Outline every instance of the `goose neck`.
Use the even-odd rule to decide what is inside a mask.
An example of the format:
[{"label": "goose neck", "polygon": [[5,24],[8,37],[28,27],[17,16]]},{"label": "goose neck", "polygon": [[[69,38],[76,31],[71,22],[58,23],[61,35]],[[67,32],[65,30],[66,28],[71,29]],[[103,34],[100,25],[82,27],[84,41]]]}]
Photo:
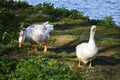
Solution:
[{"label": "goose neck", "polygon": [[90,34],[89,43],[90,43],[93,42],[91,43],[95,42],[94,39],[95,32],[91,31]]}]

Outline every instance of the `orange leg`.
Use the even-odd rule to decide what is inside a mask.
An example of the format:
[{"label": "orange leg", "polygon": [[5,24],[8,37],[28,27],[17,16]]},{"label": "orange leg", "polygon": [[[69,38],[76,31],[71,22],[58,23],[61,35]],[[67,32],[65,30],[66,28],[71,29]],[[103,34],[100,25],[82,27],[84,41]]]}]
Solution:
[{"label": "orange leg", "polygon": [[89,65],[88,68],[93,69],[94,67],[92,65],[91,60]]},{"label": "orange leg", "polygon": [[48,42],[46,40],[44,43],[44,48],[43,52],[47,52],[48,44]]},{"label": "orange leg", "polygon": [[77,67],[79,68],[82,68],[80,59],[79,58],[78,65]]},{"label": "orange leg", "polygon": [[22,45],[22,42],[19,42],[19,49]]},{"label": "orange leg", "polygon": [[37,52],[37,45],[38,44],[34,43],[34,52]]}]

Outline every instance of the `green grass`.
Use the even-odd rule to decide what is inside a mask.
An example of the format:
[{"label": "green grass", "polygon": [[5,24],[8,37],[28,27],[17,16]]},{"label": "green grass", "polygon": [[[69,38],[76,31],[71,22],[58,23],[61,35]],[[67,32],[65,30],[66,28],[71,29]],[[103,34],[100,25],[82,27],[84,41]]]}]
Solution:
[{"label": "green grass", "polygon": [[[24,44],[21,49],[17,47],[17,41],[14,41],[15,44],[11,43],[8,45],[6,49],[2,49],[5,54],[2,54],[2,57],[0,57],[0,63],[2,66],[0,67],[1,71],[0,73],[1,79],[12,79],[16,80],[27,79],[34,79],[39,80],[37,79],[60,80],[60,79],[67,80],[65,79],[74,80],[79,80],[77,79],[84,80],[94,80],[92,79],[99,80],[110,80],[119,79],[120,77],[120,69],[119,71],[120,63],[119,59],[120,57],[120,44],[119,39],[120,41],[119,34],[120,33],[117,26],[114,30],[111,28],[107,28],[111,30],[106,31],[104,27],[105,26],[98,26],[97,31],[95,36],[96,42],[97,45],[99,49],[99,53],[96,58],[93,62],[93,64],[95,67],[95,69],[89,69],[87,68],[88,64],[84,65],[84,68],[80,69],[77,68],[77,64],[78,60],[75,54],[75,46],[80,43],[88,41],[89,37],[89,30],[90,26],[79,26],[73,29],[73,28],[66,27],[69,29],[61,30],[57,30],[60,33],[55,36],[56,32],[56,31],[53,32],[51,37],[49,40],[50,45],[47,53],[44,53],[42,52],[43,48],[43,44],[39,45],[38,48],[39,51],[36,53],[33,52],[33,48],[32,44],[28,43],[24,43]],[[72,36],[69,42],[67,41],[66,40],[63,44],[59,43],[58,35],[62,37],[63,34],[65,35],[63,36],[68,36],[66,35]],[[69,41],[69,37],[66,37],[66,39],[64,40],[68,39]],[[60,44],[63,46],[56,46]],[[62,32],[65,32],[62,34],[60,34]],[[111,34],[116,34],[114,35],[109,35]],[[117,39],[115,38],[113,37],[117,37]],[[54,23],[57,24],[57,22]],[[66,25],[67,26],[70,24]],[[72,27],[75,25],[71,26]],[[7,56],[4,55],[6,54]],[[56,43],[57,41],[57,45]],[[11,53],[10,51],[11,49]]]}]

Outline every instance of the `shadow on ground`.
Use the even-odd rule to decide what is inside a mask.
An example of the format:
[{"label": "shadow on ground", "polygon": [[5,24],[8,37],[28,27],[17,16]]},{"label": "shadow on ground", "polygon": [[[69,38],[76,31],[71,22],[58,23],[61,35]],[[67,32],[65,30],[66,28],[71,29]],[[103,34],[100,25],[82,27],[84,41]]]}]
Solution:
[{"label": "shadow on ground", "polygon": [[115,44],[117,45],[112,45],[99,50],[99,53],[105,52],[115,48],[119,48],[120,46],[120,44]]},{"label": "shadow on ground", "polygon": [[80,41],[80,39],[76,39],[76,40],[71,41],[68,43],[64,45],[57,47],[53,49],[50,50],[53,51],[57,53],[60,53],[64,51],[68,53],[76,52],[75,51],[75,49],[77,45],[83,42],[87,42],[89,40],[86,40]]},{"label": "shadow on ground", "polygon": [[120,64],[120,59],[117,59],[113,57],[101,56],[97,56],[96,59],[93,60],[93,65],[110,65],[111,66]]}]

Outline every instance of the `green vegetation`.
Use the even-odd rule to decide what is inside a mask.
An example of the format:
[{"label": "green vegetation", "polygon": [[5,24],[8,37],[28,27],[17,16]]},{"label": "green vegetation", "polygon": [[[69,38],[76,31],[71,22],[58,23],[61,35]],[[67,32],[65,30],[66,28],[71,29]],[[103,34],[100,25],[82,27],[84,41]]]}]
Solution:
[{"label": "green vegetation", "polygon": [[[21,59],[17,65],[15,70],[14,73],[13,73],[9,75],[8,74],[9,79],[16,80],[22,80],[27,79],[31,80],[36,79],[34,80],[45,79],[49,79],[47,80],[51,79],[55,80],[55,79],[59,80],[60,79],[70,79],[74,78],[74,73],[73,75],[72,71],[70,71],[68,66],[64,65],[63,63],[59,63],[57,60],[53,59],[43,58],[39,56],[40,57],[32,56],[34,57],[30,57],[27,59]],[[41,65],[42,64],[44,65]]]},{"label": "green vegetation", "polygon": [[111,27],[116,25],[115,24],[111,16],[106,16],[105,19],[99,22],[100,25]]},{"label": "green vegetation", "polygon": [[[120,77],[120,44],[120,27],[116,26],[114,22],[113,21],[111,16],[107,16],[104,20],[90,20],[88,16],[83,16],[83,13],[75,10],[71,10],[71,11],[64,8],[54,8],[54,5],[49,3],[39,4],[35,6],[31,6],[26,2],[25,1],[21,2],[22,1],[15,2],[12,0],[6,1],[8,0],[1,0],[0,3],[0,57],[0,80],[54,80],[106,80],[118,80]],[[18,48],[18,38],[20,29],[29,25],[36,23],[41,23],[45,21],[50,21],[50,23],[54,25],[55,29],[51,35],[50,39],[49,40],[49,48],[47,53],[42,52],[43,48],[43,44],[41,44],[37,46],[39,50],[37,53],[34,53],[32,49],[33,48],[32,44],[27,42],[23,44],[22,48]],[[99,53],[96,58],[93,62],[95,69],[88,69],[86,64],[84,68],[80,69],[76,68],[78,60],[75,54],[75,48],[77,44],[88,41],[90,28],[91,25],[97,25],[97,29],[95,37],[96,43],[99,49]]]}]

